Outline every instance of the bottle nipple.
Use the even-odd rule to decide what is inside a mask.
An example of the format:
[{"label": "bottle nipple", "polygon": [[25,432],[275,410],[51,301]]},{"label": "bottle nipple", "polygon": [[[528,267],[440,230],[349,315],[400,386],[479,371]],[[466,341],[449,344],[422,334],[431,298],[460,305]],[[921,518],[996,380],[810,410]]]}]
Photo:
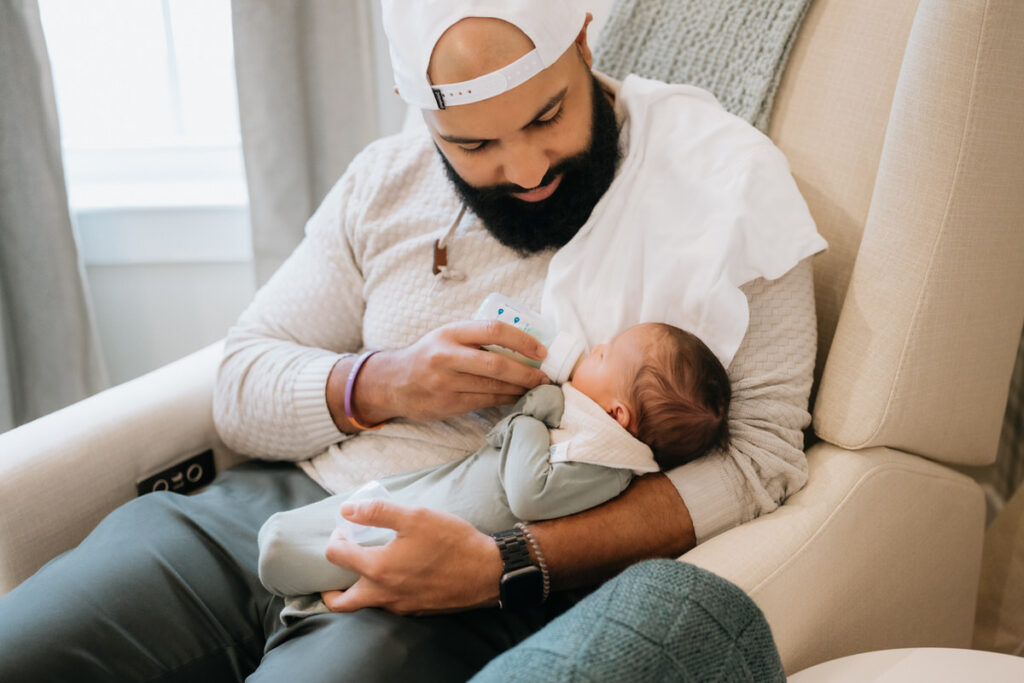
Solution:
[{"label": "bottle nipple", "polygon": [[542,363],[540,368],[554,383],[562,384],[569,380],[576,366],[583,356],[585,351],[582,341],[564,332],[559,332],[548,348],[548,354]]}]

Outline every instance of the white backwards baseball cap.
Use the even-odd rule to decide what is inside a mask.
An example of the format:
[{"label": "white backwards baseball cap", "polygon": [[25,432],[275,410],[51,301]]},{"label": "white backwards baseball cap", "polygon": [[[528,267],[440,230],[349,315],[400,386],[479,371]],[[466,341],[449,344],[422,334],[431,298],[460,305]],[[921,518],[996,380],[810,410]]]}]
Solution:
[{"label": "white backwards baseball cap", "polygon": [[[570,46],[584,25],[586,13],[574,0],[382,0],[382,13],[397,90],[405,101],[422,109],[438,110],[491,98],[518,86],[553,64]],[[535,48],[524,56],[500,69],[467,81],[447,84],[431,84],[427,74],[429,61],[437,41],[450,26],[467,17],[485,17],[501,19],[518,27],[532,40]]]}]

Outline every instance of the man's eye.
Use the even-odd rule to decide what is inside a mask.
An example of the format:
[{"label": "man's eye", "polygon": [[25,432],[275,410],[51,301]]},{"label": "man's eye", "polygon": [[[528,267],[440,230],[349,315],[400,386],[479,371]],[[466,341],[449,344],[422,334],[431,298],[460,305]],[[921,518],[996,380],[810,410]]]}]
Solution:
[{"label": "man's eye", "polygon": [[536,127],[544,127],[553,125],[559,121],[562,116],[565,107],[559,107],[558,111],[554,115],[547,119],[539,119],[534,121],[533,124]]},{"label": "man's eye", "polygon": [[473,153],[478,152],[482,150],[486,147],[487,143],[486,141],[482,141],[473,146],[469,147],[461,145],[458,147],[463,151],[469,153]]}]

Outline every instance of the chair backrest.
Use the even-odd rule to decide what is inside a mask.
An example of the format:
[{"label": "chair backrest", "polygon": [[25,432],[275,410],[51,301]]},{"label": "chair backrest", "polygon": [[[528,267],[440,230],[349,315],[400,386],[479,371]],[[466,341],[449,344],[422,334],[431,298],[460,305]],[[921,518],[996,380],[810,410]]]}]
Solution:
[{"label": "chair backrest", "polygon": [[819,382],[814,411],[814,429],[822,439],[849,448],[890,446],[946,462],[979,465],[993,460],[1024,313],[1024,1],[1008,0],[815,0],[807,13],[776,96],[769,133],[789,159],[795,177],[830,248],[815,260],[815,281],[819,321]]}]

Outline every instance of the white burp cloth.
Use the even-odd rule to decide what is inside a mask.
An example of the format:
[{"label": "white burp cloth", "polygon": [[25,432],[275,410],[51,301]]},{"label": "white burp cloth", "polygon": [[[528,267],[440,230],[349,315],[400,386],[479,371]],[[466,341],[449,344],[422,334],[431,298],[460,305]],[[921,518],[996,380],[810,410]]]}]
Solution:
[{"label": "white burp cloth", "polygon": [[826,247],[782,153],[770,140],[741,119],[725,112],[711,94],[694,86],[665,84],[630,75],[622,83],[615,103],[628,147],[614,180],[575,236],[552,256],[543,288],[541,313],[555,323],[560,331],[580,338],[590,349],[641,322],[665,322],[697,335],[728,369],[747,331],[749,316],[747,297],[739,287],[758,278],[776,280],[804,259]]}]

